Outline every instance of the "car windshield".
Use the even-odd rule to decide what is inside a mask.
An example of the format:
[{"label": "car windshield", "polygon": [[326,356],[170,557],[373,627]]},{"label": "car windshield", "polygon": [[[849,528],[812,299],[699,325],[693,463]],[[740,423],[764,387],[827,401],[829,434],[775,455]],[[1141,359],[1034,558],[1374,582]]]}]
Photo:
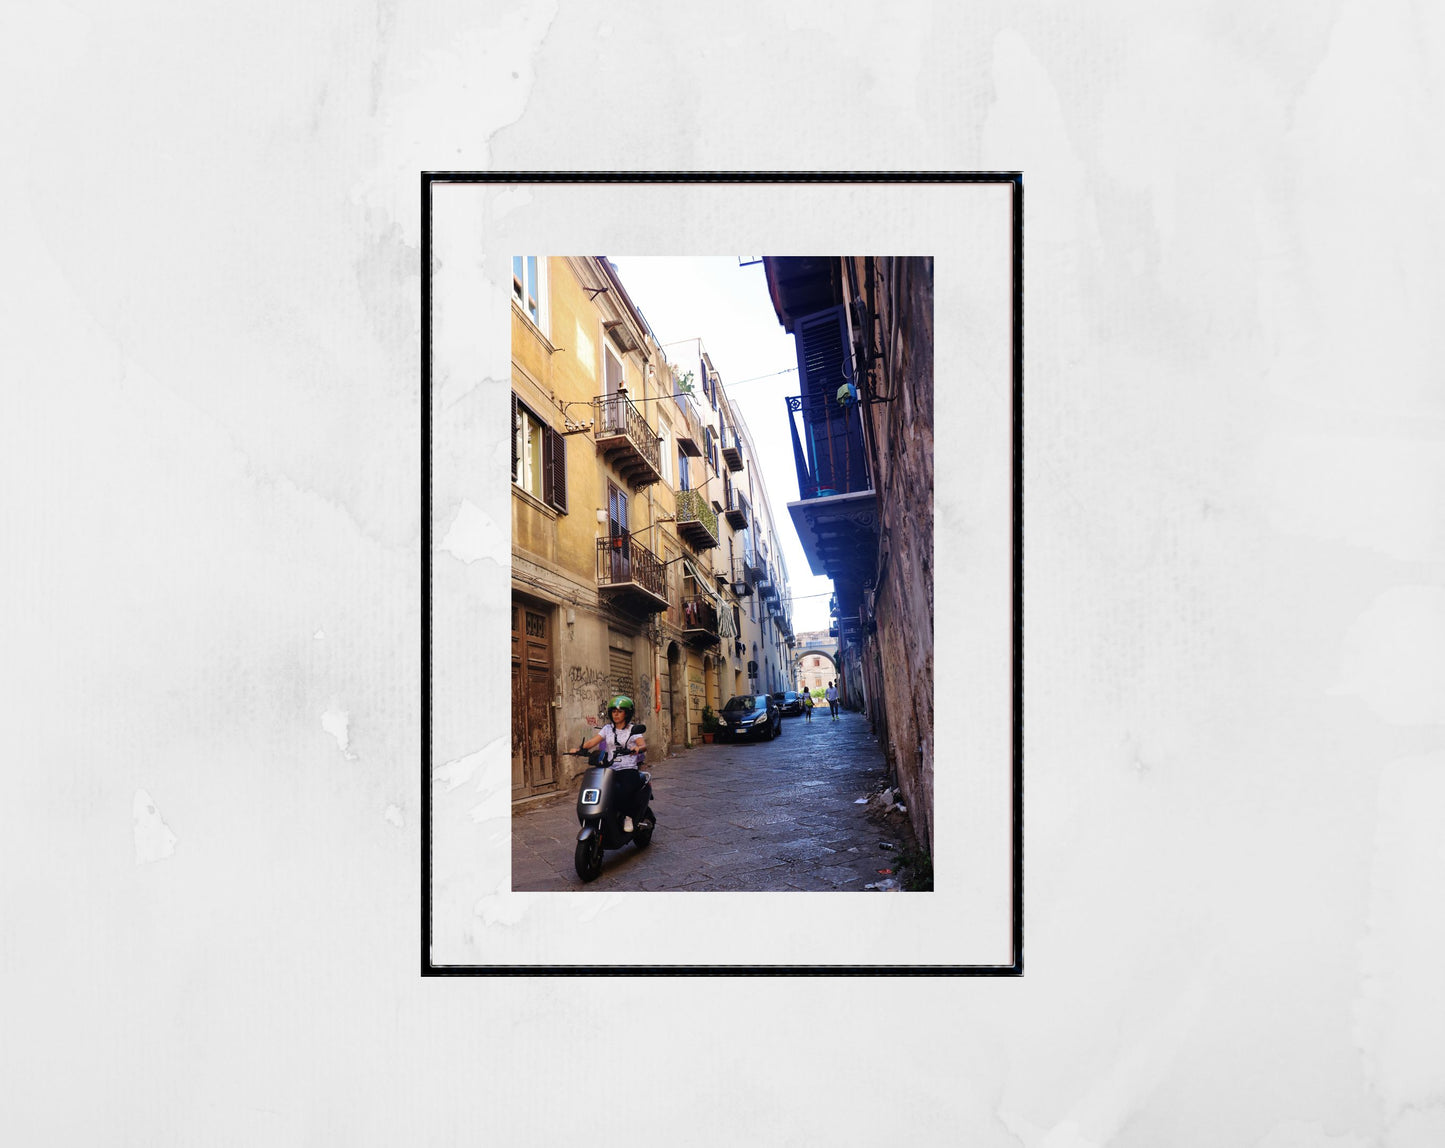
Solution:
[{"label": "car windshield", "polygon": [[732,712],[748,711],[756,709],[763,709],[767,706],[765,697],[761,696],[744,695],[731,698],[724,707],[725,711]]}]

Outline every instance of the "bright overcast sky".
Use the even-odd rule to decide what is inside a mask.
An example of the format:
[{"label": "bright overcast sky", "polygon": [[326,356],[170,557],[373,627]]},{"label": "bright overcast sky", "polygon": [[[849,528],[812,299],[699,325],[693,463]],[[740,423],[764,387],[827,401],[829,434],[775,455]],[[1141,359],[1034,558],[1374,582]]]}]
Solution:
[{"label": "bright overcast sky", "polygon": [[828,599],[833,587],[829,579],[812,575],[786,506],[799,497],[785,398],[800,393],[793,338],[785,333],[772,307],[761,262],[741,267],[739,258],[612,257],[623,284],[674,362],[689,348],[668,348],[666,344],[700,338],[731,400],[740,411],[759,454],[762,472],[789,574],[792,619],[795,631],[826,630],[829,624]]}]

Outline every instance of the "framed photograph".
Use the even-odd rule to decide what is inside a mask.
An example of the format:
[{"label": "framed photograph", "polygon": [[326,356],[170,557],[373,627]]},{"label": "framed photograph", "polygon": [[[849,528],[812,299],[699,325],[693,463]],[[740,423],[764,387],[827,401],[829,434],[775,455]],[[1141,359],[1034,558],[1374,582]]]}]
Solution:
[{"label": "framed photograph", "polygon": [[423,974],[714,973],[1018,975],[1022,973],[1022,177],[1010,173],[529,174],[432,172],[423,174],[424,743]]}]

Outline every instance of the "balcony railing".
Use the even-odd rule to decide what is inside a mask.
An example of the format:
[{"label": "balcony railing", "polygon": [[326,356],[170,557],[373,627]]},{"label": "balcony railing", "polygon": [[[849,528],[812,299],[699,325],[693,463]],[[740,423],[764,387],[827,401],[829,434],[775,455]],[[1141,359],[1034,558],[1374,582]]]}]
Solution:
[{"label": "balcony railing", "polygon": [[739,489],[733,488],[728,491],[728,503],[725,509],[725,516],[730,525],[737,530],[747,529],[750,524],[750,509],[745,495]]},{"label": "balcony railing", "polygon": [[595,435],[599,450],[606,455],[634,489],[650,485],[662,480],[660,440],[637,407],[624,392],[594,397],[595,419]]},{"label": "balcony railing", "polygon": [[678,535],[696,549],[706,549],[718,546],[718,527],[717,514],[700,491],[694,490],[677,491],[676,523]]},{"label": "balcony railing", "polygon": [[791,396],[786,398],[801,499],[805,500],[839,494],[871,491],[872,483],[862,438],[861,417],[856,404],[840,405],[832,395],[812,393],[804,396]]},{"label": "balcony railing", "polygon": [[632,609],[649,614],[662,612],[668,608],[663,564],[630,533],[624,531],[597,540],[597,579],[600,590]]},{"label": "balcony railing", "polygon": [[734,472],[738,472],[744,469],[740,438],[735,427],[728,426],[725,422],[722,433],[722,456],[729,470]]},{"label": "balcony railing", "polygon": [[730,578],[734,594],[738,597],[744,597],[749,596],[753,593],[752,582],[748,577],[746,571],[746,558],[736,558],[732,564]]},{"label": "balcony railing", "polygon": [[682,598],[683,630],[684,637],[694,642],[709,644],[718,642],[718,617],[716,608],[712,601],[702,594]]}]

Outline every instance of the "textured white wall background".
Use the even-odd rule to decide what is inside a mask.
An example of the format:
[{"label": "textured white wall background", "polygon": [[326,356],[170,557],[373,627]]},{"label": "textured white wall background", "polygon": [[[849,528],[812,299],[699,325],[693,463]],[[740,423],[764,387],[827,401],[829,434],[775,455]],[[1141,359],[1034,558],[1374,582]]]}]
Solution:
[{"label": "textured white wall background", "polygon": [[[5,1139],[18,1143],[555,1142],[598,1125],[564,1097],[606,1063],[635,1063],[648,1114],[630,1143],[964,1142],[981,1145],[1433,1145],[1445,1140],[1445,940],[1439,812],[1445,799],[1442,482],[1440,123],[1445,14],[1400,2],[1066,6],[820,4],[699,13],[648,6],[205,6],[11,3],[0,15],[0,352],[8,404],[0,448],[5,534],[6,862],[0,884]],[[606,981],[422,982],[418,977],[419,839],[418,170],[441,168],[1022,168],[1027,184],[1028,973],[1022,981]],[[619,1016],[648,1018],[652,1031],[609,1041],[596,1034]]]}]

